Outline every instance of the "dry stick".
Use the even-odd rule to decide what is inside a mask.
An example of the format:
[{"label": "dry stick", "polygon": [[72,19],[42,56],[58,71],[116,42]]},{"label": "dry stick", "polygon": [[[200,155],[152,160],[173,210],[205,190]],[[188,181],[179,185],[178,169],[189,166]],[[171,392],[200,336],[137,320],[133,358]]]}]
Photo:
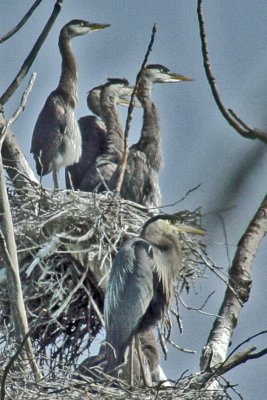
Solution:
[{"label": "dry stick", "polygon": [[241,310],[244,304],[249,298],[251,283],[251,272],[254,258],[261,241],[267,233],[267,194],[238,244],[236,253],[229,272],[229,285],[234,288],[234,292],[228,285],[219,313],[219,317],[215,321],[206,345],[203,350],[201,361],[201,370],[210,370],[210,368],[218,366],[224,362],[226,358],[226,354],[232,337],[233,331],[236,327]]},{"label": "dry stick", "polygon": [[35,2],[25,15],[17,25],[6,34],[4,36],[0,37],[0,44],[7,40],[15,34],[27,21],[42,1],[43,0],[36,0]]},{"label": "dry stick", "polygon": [[23,64],[20,70],[13,81],[6,90],[0,99],[0,106],[4,106],[17,89],[29,70],[38,53],[46,38],[60,11],[62,6],[63,0],[57,0],[52,13],[45,26],[43,30]]},{"label": "dry stick", "polygon": [[124,134],[124,150],[123,157],[121,161],[118,166],[118,170],[117,173],[118,175],[115,188],[115,194],[120,193],[124,177],[128,159],[128,152],[129,154],[128,145],[128,139],[130,127],[132,119],[132,115],[134,107],[134,98],[138,89],[139,82],[141,78],[142,73],[148,60],[149,55],[152,50],[153,45],[157,29],[155,24],[153,27],[152,32],[151,39],[146,53],[140,70],[138,74],[137,74],[135,86],[131,96],[130,104],[129,104],[126,122]]},{"label": "dry stick", "polygon": [[224,105],[222,101],[216,84],[216,80],[211,68],[208,52],[207,39],[205,28],[205,24],[203,14],[202,4],[202,0],[198,0],[198,4],[197,11],[199,24],[201,44],[202,46],[203,63],[206,75],[213,95],[215,101],[220,111],[229,124],[241,135],[246,138],[254,139],[258,139],[267,144],[267,132],[258,129],[254,129],[250,127],[246,124],[231,110],[227,110]]},{"label": "dry stick", "polygon": [[[5,135],[7,131],[7,127],[17,119],[24,109],[31,89],[35,80],[36,74],[34,74],[31,78],[28,86],[22,98],[21,103],[11,119],[2,128],[0,135],[0,212],[2,217],[0,221],[0,243],[6,264],[7,284],[9,298],[13,317],[13,321],[15,329],[15,335],[18,342],[19,342],[28,334],[28,324],[21,285],[17,255],[17,251],[15,239],[11,212],[7,192],[2,159],[1,152],[1,148]],[[30,339],[28,337],[25,343],[25,348],[28,359],[36,380],[40,380],[42,377],[35,360]]]}]

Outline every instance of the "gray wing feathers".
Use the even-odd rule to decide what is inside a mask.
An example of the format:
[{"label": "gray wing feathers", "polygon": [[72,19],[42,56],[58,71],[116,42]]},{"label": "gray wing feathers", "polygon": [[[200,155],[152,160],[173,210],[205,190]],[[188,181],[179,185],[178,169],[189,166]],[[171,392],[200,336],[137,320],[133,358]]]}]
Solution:
[{"label": "gray wing feathers", "polygon": [[[51,171],[50,162],[52,162],[62,144],[67,123],[66,112],[66,108],[63,100],[59,97],[51,94],[48,98],[37,120],[34,130],[32,140],[31,151],[37,159],[40,155],[41,150],[41,159],[44,166]],[[44,171],[44,173],[48,173],[49,171]]]},{"label": "gray wing feathers", "polygon": [[136,238],[127,242],[119,252],[114,261],[110,277],[110,281],[105,299],[105,318],[107,334],[107,339],[117,351],[124,351],[137,326],[136,321],[141,320],[148,307],[153,295],[153,279],[154,263],[150,251],[150,246],[148,242]]}]

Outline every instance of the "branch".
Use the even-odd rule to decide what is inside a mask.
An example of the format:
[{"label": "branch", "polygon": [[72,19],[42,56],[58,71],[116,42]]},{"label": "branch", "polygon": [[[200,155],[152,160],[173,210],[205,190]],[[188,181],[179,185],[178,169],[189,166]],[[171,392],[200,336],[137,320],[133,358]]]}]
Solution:
[{"label": "branch", "polygon": [[152,32],[151,39],[140,70],[137,75],[135,84],[134,89],[132,93],[127,115],[125,128],[124,135],[124,151],[122,159],[119,164],[115,173],[116,179],[115,177],[114,185],[112,183],[111,186],[115,185],[115,193],[120,193],[124,177],[125,171],[127,166],[128,156],[129,151],[128,148],[128,138],[132,119],[132,115],[134,107],[134,100],[136,93],[138,89],[139,82],[141,78],[142,73],[148,60],[149,55],[152,50],[153,45],[157,29],[155,24],[153,27]]},{"label": "branch", "polygon": [[22,96],[21,101],[18,107],[12,116],[12,117],[7,120],[4,127],[3,128],[0,133],[0,148],[2,145],[4,140],[7,133],[8,128],[14,124],[14,123],[19,117],[24,110],[25,109],[28,98],[33,86],[36,79],[37,74],[33,73],[31,76],[30,80],[27,87]]},{"label": "branch", "polygon": [[[11,118],[1,127],[0,134],[0,212],[1,216],[0,223],[0,246],[2,250],[4,261],[6,265],[7,287],[11,307],[16,339],[18,343],[28,334],[28,325],[20,278],[19,269],[13,223],[7,192],[1,152],[1,146],[9,125],[16,120],[23,110],[34,81],[36,75],[33,75],[25,92],[22,97],[21,104]],[[25,348],[28,360],[37,381],[38,381],[43,377],[38,369],[34,356],[30,339],[25,340]]]},{"label": "branch", "polygon": [[12,181],[12,182],[17,189],[22,188],[32,187],[33,183],[39,186],[39,182],[36,180],[35,176],[24,155],[17,143],[15,138],[9,128],[18,118],[25,109],[28,98],[33,86],[34,82],[36,78],[36,73],[33,73],[27,87],[22,96],[21,101],[17,109],[10,119],[6,120],[5,119],[2,113],[0,113],[0,145],[2,156],[5,162],[5,166],[6,170]]},{"label": "branch", "polygon": [[222,101],[216,84],[216,80],[211,68],[209,58],[206,33],[202,7],[202,0],[198,0],[198,4],[197,11],[199,24],[201,44],[202,46],[203,63],[206,75],[212,92],[213,96],[218,108],[224,117],[231,126],[242,136],[246,138],[253,139],[258,139],[267,144],[267,132],[254,128],[250,127],[241,120],[232,110],[226,109]]},{"label": "branch", "polygon": [[0,44],[7,40],[15,34],[27,21],[42,1],[43,0],[36,0],[32,7],[29,10],[17,25],[6,34],[4,36],[0,37]]},{"label": "branch", "polygon": [[60,11],[62,6],[63,0],[57,0],[52,13],[45,26],[43,30],[32,49],[23,64],[20,70],[13,81],[6,90],[4,94],[0,97],[0,106],[4,106],[17,89],[24,78],[28,72],[40,49],[44,42],[57,17]]},{"label": "branch", "polygon": [[242,308],[249,297],[251,284],[251,274],[254,258],[261,241],[267,232],[267,195],[263,201],[238,244],[236,253],[229,272],[229,282],[218,316],[215,321],[206,345],[203,350],[201,361],[201,370],[207,370],[225,361],[228,348]]}]

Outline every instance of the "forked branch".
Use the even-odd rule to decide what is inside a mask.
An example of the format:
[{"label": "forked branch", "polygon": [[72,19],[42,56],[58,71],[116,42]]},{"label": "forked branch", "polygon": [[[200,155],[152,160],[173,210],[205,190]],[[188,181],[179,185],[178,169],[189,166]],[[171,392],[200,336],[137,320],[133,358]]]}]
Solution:
[{"label": "forked branch", "polygon": [[[267,233],[267,195],[263,201],[238,244],[236,253],[229,272],[229,284],[226,290],[224,298],[218,316],[215,321],[206,345],[203,350],[201,361],[201,370],[209,371],[221,364],[228,363],[226,356],[231,340],[233,332],[237,324],[240,313],[243,306],[248,300],[250,292],[251,282],[251,274],[254,258],[261,241]],[[247,359],[255,357],[249,353],[249,358],[246,354]]]},{"label": "forked branch", "polygon": [[241,135],[246,138],[253,139],[258,139],[267,144],[267,132],[256,128],[253,128],[244,123],[238,115],[230,109],[226,109],[221,99],[217,86],[215,77],[212,71],[210,62],[209,58],[207,40],[204,17],[203,15],[202,0],[198,0],[198,4],[197,11],[199,24],[200,34],[202,49],[203,63],[206,75],[213,95],[215,101],[220,111],[229,124]]}]

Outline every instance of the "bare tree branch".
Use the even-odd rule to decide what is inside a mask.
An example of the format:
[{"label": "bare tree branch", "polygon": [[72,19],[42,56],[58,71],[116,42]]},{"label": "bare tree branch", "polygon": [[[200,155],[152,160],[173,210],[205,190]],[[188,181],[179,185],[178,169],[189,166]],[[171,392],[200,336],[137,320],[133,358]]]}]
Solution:
[{"label": "bare tree branch", "polygon": [[32,6],[28,11],[17,25],[6,34],[1,37],[0,38],[0,44],[7,40],[15,34],[27,21],[42,1],[43,0],[36,0],[34,4]]},{"label": "bare tree branch", "polygon": [[[28,324],[21,285],[17,254],[17,250],[14,233],[12,218],[6,186],[1,152],[1,148],[8,126],[17,119],[25,107],[27,99],[35,79],[35,73],[31,79],[18,108],[11,118],[2,127],[0,134],[0,212],[1,216],[0,223],[0,245],[6,266],[7,286],[15,330],[16,341],[19,343],[24,339],[28,332]],[[25,343],[25,348],[28,360],[37,381],[41,379],[42,376],[38,369],[34,356],[30,339],[28,337]]]},{"label": "bare tree branch", "polygon": [[[3,146],[2,154],[4,161],[5,167],[8,173],[11,178],[14,185],[18,188],[25,188],[32,185],[33,183],[39,185],[39,183],[36,179],[33,172],[28,163],[22,152],[18,146],[14,137],[12,133],[9,128],[17,119],[24,110],[27,100],[36,78],[36,73],[33,73],[29,82],[28,86],[23,94],[20,105],[19,106],[11,118],[6,121],[2,113],[0,113],[0,125],[1,129],[0,140],[0,146]],[[8,166],[11,168],[6,168]],[[8,159],[6,158],[8,155]]]},{"label": "bare tree branch", "polygon": [[246,138],[253,139],[258,139],[267,144],[267,132],[254,128],[250,127],[246,124],[231,110],[227,110],[224,105],[221,99],[217,86],[215,77],[212,71],[208,52],[207,39],[204,19],[202,5],[202,0],[198,0],[198,4],[197,11],[199,23],[200,35],[202,47],[203,63],[206,75],[213,95],[215,101],[220,111],[229,124],[241,135]]},{"label": "bare tree branch", "polygon": [[13,81],[9,86],[5,92],[0,99],[0,105],[2,106],[6,104],[7,102],[17,89],[24,78],[28,72],[40,49],[44,42],[57,17],[60,11],[62,6],[63,0],[57,0],[52,13],[45,26],[43,30],[32,49],[27,57],[24,62],[20,70]]},{"label": "bare tree branch", "polygon": [[16,121],[24,110],[25,109],[28,98],[34,84],[37,74],[33,73],[31,76],[30,80],[27,87],[22,96],[21,101],[18,107],[12,116],[12,117],[7,120],[4,127],[0,133],[0,146],[2,146],[5,137],[7,133],[8,128]]},{"label": "bare tree branch", "polygon": [[236,253],[229,272],[229,284],[226,290],[224,299],[220,309],[218,318],[215,321],[206,345],[203,350],[201,361],[201,369],[206,370],[225,361],[227,351],[243,305],[248,300],[251,286],[251,272],[255,255],[258,248],[267,231],[267,195],[263,201],[238,244]]},{"label": "bare tree branch", "polygon": [[148,60],[149,55],[152,50],[153,45],[157,29],[155,24],[152,29],[152,33],[150,42],[142,64],[139,72],[137,75],[135,84],[134,89],[132,93],[127,115],[125,128],[124,135],[124,151],[122,159],[117,168],[115,173],[114,184],[111,184],[111,186],[115,186],[115,193],[120,193],[121,187],[123,182],[125,171],[127,166],[128,156],[129,151],[128,148],[128,138],[132,119],[132,115],[134,107],[134,98],[137,92],[140,79],[141,79],[141,75],[143,71]]}]

